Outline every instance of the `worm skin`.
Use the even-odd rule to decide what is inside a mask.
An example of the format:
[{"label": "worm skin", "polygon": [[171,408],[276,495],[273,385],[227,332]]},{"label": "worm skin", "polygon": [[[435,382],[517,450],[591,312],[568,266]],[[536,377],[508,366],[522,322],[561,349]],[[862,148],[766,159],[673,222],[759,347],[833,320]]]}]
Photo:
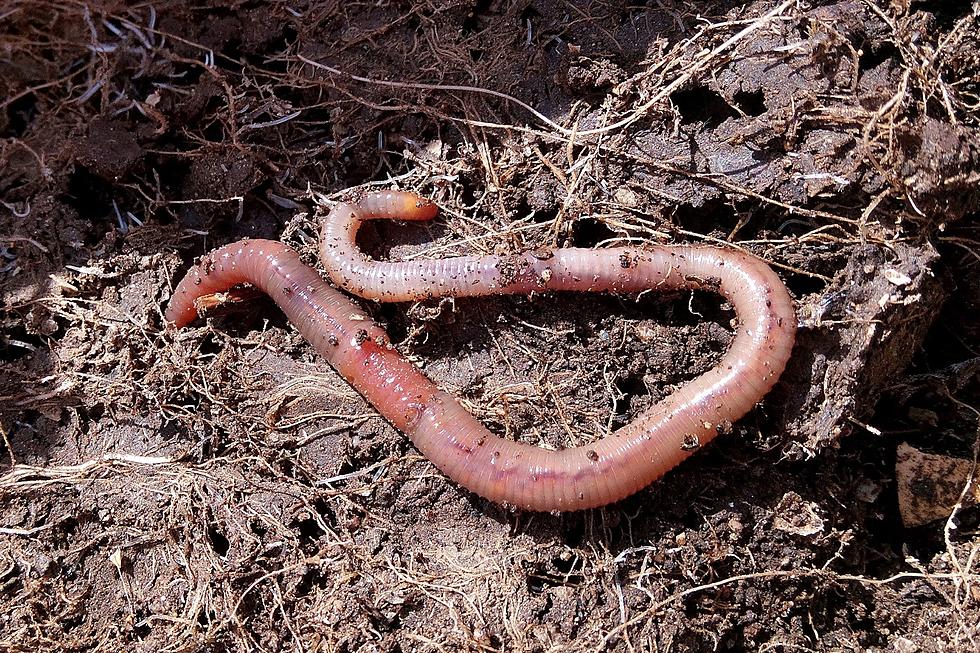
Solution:
[{"label": "worm skin", "polygon": [[320,255],[331,280],[352,293],[383,301],[405,301],[432,297],[541,292],[558,290],[627,292],[705,288],[719,293],[734,305],[740,324],[732,346],[715,368],[695,379],[637,417],[632,423],[593,444],[556,451],[499,438],[488,430],[391,347],[383,330],[343,295],[329,286],[288,247],[273,241],[244,241],[220,248],[192,269],[176,288],[165,318],[178,327],[196,318],[195,299],[247,281],[272,296],[303,335],[385,418],[410,437],[417,448],[444,473],[471,491],[494,501],[541,512],[578,510],[613,503],[649,485],[743,416],[772,388],[785,366],[794,343],[796,319],[792,301],[778,277],[760,260],[741,252],[713,247],[665,246],[592,250],[572,248],[533,252],[509,257],[464,257],[420,262],[386,263],[367,259],[353,241],[361,221],[368,219],[430,220],[437,213],[434,204],[409,192],[371,193],[356,204],[339,203],[324,220]]}]

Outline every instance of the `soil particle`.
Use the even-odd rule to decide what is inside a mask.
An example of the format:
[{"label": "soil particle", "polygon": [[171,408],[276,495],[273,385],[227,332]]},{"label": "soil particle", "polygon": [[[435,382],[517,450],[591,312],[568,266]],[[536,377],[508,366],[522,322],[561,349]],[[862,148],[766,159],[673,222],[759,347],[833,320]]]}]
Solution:
[{"label": "soil particle", "polygon": [[[786,425],[790,432],[806,438],[793,438],[807,452],[835,445],[843,433],[852,431],[868,415],[862,407],[869,406],[907,365],[915,350],[912,344],[922,341],[946,296],[946,290],[937,275],[937,253],[897,244],[889,249],[865,246],[853,250],[847,266],[824,291],[801,301],[800,315],[803,328],[798,337],[797,355],[787,371],[787,383],[800,383],[801,391],[784,406],[783,416],[794,415]],[[888,270],[899,270],[910,280],[900,285],[889,279]]]},{"label": "soil particle", "polygon": [[99,117],[90,123],[87,136],[78,144],[77,155],[78,161],[95,174],[109,181],[119,181],[142,158],[143,152],[130,128],[124,123]]},{"label": "soil particle", "polygon": [[934,221],[947,224],[975,211],[980,201],[980,181],[975,170],[980,166],[980,130],[962,125],[953,125],[934,119],[928,120],[905,133],[903,140],[904,157],[898,171],[906,189],[914,200],[917,208],[927,217]]},{"label": "soil particle", "polygon": [[198,199],[221,199],[244,195],[255,187],[263,178],[254,157],[239,150],[220,148],[210,150],[204,155],[196,158],[191,162],[184,187],[184,193],[187,198]]}]

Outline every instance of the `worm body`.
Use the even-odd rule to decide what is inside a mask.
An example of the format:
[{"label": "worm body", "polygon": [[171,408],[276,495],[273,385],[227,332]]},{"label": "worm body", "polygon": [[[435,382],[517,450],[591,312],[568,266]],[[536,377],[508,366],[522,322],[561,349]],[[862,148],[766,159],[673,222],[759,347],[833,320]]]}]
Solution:
[{"label": "worm body", "polygon": [[384,417],[409,436],[420,451],[450,478],[488,499],[532,510],[561,511],[584,509],[617,501],[649,485],[720,433],[724,433],[773,387],[785,366],[794,342],[796,320],[793,303],[781,281],[764,262],[742,252],[706,246],[664,246],[592,250],[575,248],[531,252],[510,257],[464,257],[418,262],[391,263],[368,260],[353,241],[361,221],[376,218],[428,220],[437,213],[434,204],[411,193],[372,193],[356,204],[338,204],[324,220],[320,255],[330,279],[349,292],[383,301],[404,301],[431,297],[555,291],[626,292],[704,288],[718,292],[732,303],[741,322],[732,346],[716,367],[681,388],[608,437],[587,446],[552,451],[495,436],[391,347],[383,330],[346,297],[323,282],[316,272],[302,264],[296,252],[275,241],[245,241],[220,248],[192,269],[176,288],[165,318],[179,327],[196,318],[195,299],[245,281],[271,295],[303,335]]}]

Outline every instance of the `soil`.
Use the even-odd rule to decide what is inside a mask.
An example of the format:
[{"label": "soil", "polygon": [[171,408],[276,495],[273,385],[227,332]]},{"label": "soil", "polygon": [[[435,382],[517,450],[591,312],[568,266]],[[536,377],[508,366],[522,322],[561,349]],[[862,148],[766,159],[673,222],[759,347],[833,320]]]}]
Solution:
[{"label": "soil", "polygon": [[[915,528],[903,528],[896,496],[895,453],[902,446],[977,463],[980,386],[980,3],[903,0],[599,3],[556,0],[361,3],[213,0],[209,3],[4,0],[0,10],[0,651],[980,651],[980,540],[975,506]],[[778,387],[729,433],[639,495],[603,509],[558,515],[524,513],[488,503],[448,481],[316,356],[267,299],[251,299],[179,332],[164,330],[162,310],[176,281],[197,255],[244,236],[284,239],[314,264],[317,217],[336,199],[396,185],[432,196],[443,211],[432,226],[371,225],[361,239],[372,256],[395,259],[644,241],[728,242],[770,260],[799,302],[799,343]],[[638,297],[549,295],[368,306],[406,354],[497,433],[553,448],[595,440],[714,364],[730,341],[733,313],[710,294]]]}]

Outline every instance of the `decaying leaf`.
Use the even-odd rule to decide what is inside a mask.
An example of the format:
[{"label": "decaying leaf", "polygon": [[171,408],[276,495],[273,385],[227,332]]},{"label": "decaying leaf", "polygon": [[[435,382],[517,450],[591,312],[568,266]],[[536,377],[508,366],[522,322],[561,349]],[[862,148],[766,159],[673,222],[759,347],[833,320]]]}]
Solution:
[{"label": "decaying leaf", "polygon": [[[975,472],[973,461],[940,455],[925,453],[903,442],[897,449],[896,473],[899,507],[902,520],[906,527],[920,526],[936,520],[948,518],[958,501],[965,486]],[[965,506],[980,502],[980,487],[974,478],[963,500]]]}]

